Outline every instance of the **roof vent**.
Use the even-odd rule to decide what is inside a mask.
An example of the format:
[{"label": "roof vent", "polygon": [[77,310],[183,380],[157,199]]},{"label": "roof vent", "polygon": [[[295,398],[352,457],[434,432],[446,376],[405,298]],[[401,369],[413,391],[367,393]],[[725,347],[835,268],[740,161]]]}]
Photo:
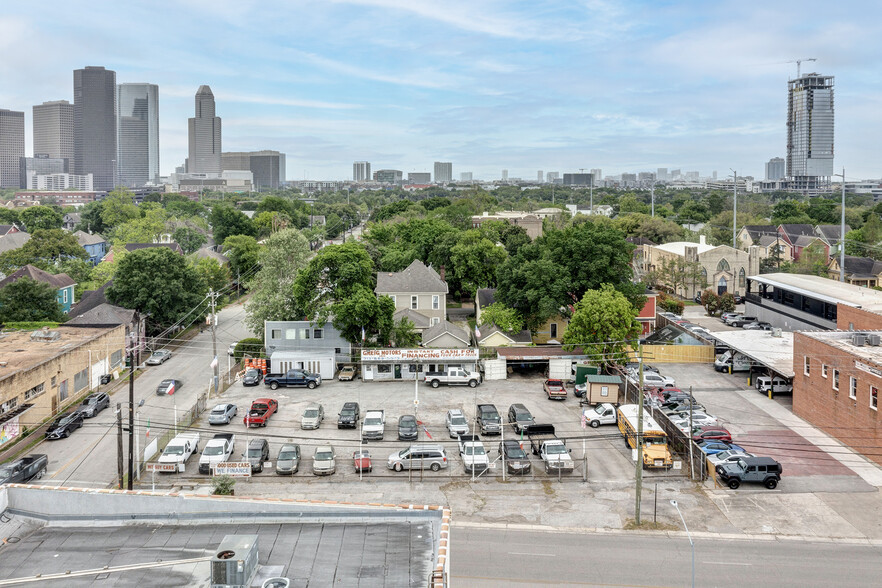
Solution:
[{"label": "roof vent", "polygon": [[771,336],[774,337],[782,337],[782,329],[780,328],[773,328],[771,331]]},{"label": "roof vent", "polygon": [[853,345],[858,346],[863,346],[866,344],[867,338],[866,334],[862,333],[853,333],[852,337],[852,341]]},{"label": "roof vent", "polygon": [[882,341],[882,337],[878,334],[874,333],[867,335],[867,343],[872,346],[879,346]]},{"label": "roof vent", "polygon": [[45,327],[41,330],[32,332],[31,337],[30,336],[31,341],[41,341],[48,342],[55,341],[60,339],[60,333],[57,331],[52,331],[47,328],[49,327]]},{"label": "roof vent", "polygon": [[228,588],[249,586],[256,573],[258,564],[258,535],[226,535],[220,545],[217,552],[211,561],[211,588]]}]

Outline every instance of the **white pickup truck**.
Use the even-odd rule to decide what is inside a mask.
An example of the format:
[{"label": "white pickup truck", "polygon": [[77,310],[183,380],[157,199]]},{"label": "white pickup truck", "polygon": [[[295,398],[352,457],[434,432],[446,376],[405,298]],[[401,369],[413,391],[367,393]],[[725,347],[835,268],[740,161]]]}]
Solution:
[{"label": "white pickup truck", "polygon": [[367,410],[362,421],[362,440],[366,441],[371,440],[382,440],[384,435],[385,423],[385,417],[384,410]]},{"label": "white pickup truck", "polygon": [[198,452],[198,447],[200,439],[200,434],[198,433],[182,433],[173,438],[166,446],[163,452],[158,459],[159,464],[175,464],[179,472],[184,472],[186,464],[194,453]]},{"label": "white pickup truck", "polygon": [[574,463],[564,442],[556,436],[554,426],[549,424],[535,424],[527,427],[527,436],[530,442],[532,452],[543,460],[546,473],[550,474],[555,472],[570,473],[574,472]]},{"label": "white pickup truck", "polygon": [[212,473],[212,469],[216,464],[227,462],[234,451],[235,447],[235,435],[230,433],[221,433],[216,435],[205,444],[199,463],[199,473],[204,474],[208,474]]},{"label": "white pickup truck", "polygon": [[600,403],[593,407],[584,409],[583,414],[584,423],[591,426],[592,428],[596,428],[601,425],[608,424],[617,424],[617,415],[615,406],[608,403]]},{"label": "white pickup truck", "polygon": [[435,389],[441,384],[454,385],[467,385],[474,388],[481,383],[482,379],[481,374],[470,372],[462,368],[454,367],[450,367],[445,371],[427,372],[424,377],[424,382],[431,385]]},{"label": "white pickup truck", "polygon": [[465,472],[471,474],[480,474],[486,471],[489,467],[489,458],[479,436],[475,435],[464,435],[462,434],[458,436],[459,444],[459,452],[463,461]]}]

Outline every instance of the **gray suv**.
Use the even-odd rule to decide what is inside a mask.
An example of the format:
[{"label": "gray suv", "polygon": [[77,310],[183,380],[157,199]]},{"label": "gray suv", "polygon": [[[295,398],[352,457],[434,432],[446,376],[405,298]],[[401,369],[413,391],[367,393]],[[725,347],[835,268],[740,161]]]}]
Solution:
[{"label": "gray suv", "polygon": [[768,457],[743,457],[730,462],[720,464],[716,466],[717,477],[733,489],[737,489],[744,482],[762,483],[768,489],[775,489],[781,477],[782,467],[780,463]]},{"label": "gray suv", "polygon": [[263,472],[263,463],[269,460],[269,446],[266,439],[252,439],[249,444],[245,456],[251,466],[252,473]]},{"label": "gray suv", "polygon": [[103,410],[109,407],[110,401],[109,396],[103,392],[97,392],[86,397],[78,410],[86,418],[90,418],[94,417]]},{"label": "gray suv", "polygon": [[425,444],[414,444],[409,447],[390,455],[387,462],[387,467],[395,471],[399,472],[405,469],[430,469],[435,472],[448,467],[448,459],[445,450],[441,445]]}]

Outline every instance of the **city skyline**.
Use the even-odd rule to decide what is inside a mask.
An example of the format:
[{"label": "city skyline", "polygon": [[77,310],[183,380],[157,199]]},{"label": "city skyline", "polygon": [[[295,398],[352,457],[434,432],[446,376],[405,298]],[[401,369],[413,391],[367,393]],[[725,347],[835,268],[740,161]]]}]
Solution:
[{"label": "city skyline", "polygon": [[[797,77],[795,59],[817,58],[801,70],[837,78],[836,171],[845,165],[849,179],[880,177],[876,145],[864,129],[880,123],[879,79],[868,74],[880,43],[865,24],[882,11],[874,5],[817,20],[820,2],[714,4],[684,1],[673,6],[638,2],[540,2],[435,3],[395,0],[356,0],[309,3],[294,10],[286,3],[268,2],[259,11],[249,2],[180,3],[159,14],[143,1],[119,5],[100,1],[87,5],[112,17],[92,20],[83,19],[85,3],[47,1],[46,6],[57,18],[41,19],[20,6],[10,6],[0,19],[3,42],[12,57],[1,64],[0,108],[26,112],[26,155],[32,155],[32,106],[60,99],[71,101],[70,71],[96,64],[117,72],[117,83],[144,82],[160,85],[163,103],[160,125],[161,175],[167,175],[187,157],[187,119],[192,117],[192,93],[202,84],[211,85],[224,121],[224,145],[238,151],[274,149],[288,154],[288,179],[348,179],[353,161],[371,161],[375,167],[419,172],[432,171],[432,161],[448,161],[480,178],[496,178],[504,165],[512,177],[534,178],[538,169],[576,172],[582,168],[602,168],[608,175],[665,168],[699,170],[705,175],[735,167],[739,174],[761,178],[769,158],[786,156],[787,80]],[[166,34],[158,46],[149,35],[130,35],[122,24],[160,25]],[[196,18],[203,24],[195,32],[188,24]],[[58,22],[76,22],[74,29],[59,27]]]}]

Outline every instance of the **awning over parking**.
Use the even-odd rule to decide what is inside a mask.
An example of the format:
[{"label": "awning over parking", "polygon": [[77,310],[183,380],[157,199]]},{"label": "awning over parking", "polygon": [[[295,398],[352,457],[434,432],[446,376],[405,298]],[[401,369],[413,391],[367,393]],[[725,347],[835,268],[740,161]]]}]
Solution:
[{"label": "awning over parking", "polygon": [[748,357],[755,362],[784,377],[790,379],[794,378],[793,363],[793,333],[780,331],[780,336],[773,336],[772,331],[752,330],[744,331],[729,331],[711,332],[712,336],[722,343],[734,350]]}]

